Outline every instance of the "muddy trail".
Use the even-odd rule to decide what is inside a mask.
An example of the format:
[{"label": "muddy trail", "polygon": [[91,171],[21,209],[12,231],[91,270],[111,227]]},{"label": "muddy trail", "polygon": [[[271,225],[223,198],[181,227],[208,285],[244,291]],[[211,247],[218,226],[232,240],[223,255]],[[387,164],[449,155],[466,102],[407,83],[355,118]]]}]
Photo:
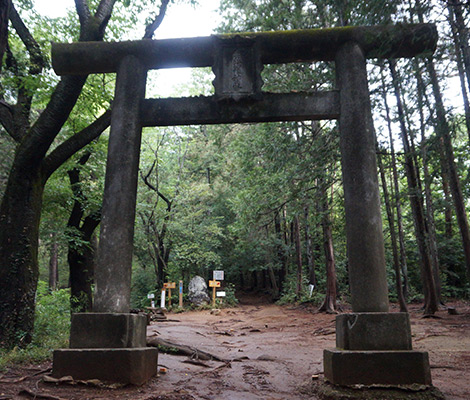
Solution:
[{"label": "muddy trail", "polygon": [[[165,349],[171,353],[159,353],[159,364],[163,372],[142,387],[131,386],[118,388],[100,387],[99,381],[86,385],[72,382],[56,384],[46,382],[50,363],[11,369],[0,375],[0,399],[24,399],[28,398],[59,399],[112,399],[181,400],[204,399],[222,400],[315,399],[310,395],[304,394],[302,388],[314,379],[322,378],[322,352],[324,348],[335,347],[334,315],[318,314],[313,307],[280,306],[264,302],[258,297],[244,298],[239,306],[214,312],[210,310],[168,314],[168,321],[152,323],[148,328],[148,339],[157,337],[183,345],[188,345],[215,355],[223,361],[210,361],[172,354],[172,347]],[[419,305],[410,305],[414,349],[429,351],[433,382],[450,400],[470,400],[470,303],[453,303],[458,313],[452,316],[444,310],[437,312],[437,318],[423,318]]]}]

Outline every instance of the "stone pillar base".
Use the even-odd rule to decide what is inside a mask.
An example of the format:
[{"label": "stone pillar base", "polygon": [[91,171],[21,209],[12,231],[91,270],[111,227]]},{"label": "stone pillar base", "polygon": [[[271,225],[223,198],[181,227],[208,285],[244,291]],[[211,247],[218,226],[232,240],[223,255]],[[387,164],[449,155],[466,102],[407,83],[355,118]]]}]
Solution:
[{"label": "stone pillar base", "polygon": [[332,349],[324,350],[324,373],[326,380],[333,384],[345,386],[358,385],[389,385],[394,386],[418,384],[428,386],[432,385],[429,361],[427,352],[407,350],[385,351],[359,351]]},{"label": "stone pillar base", "polygon": [[412,350],[411,331],[409,317],[408,313],[351,313],[336,316],[336,345],[337,349],[352,350]]},{"label": "stone pillar base", "polygon": [[145,316],[141,315],[126,313],[72,313],[70,340],[70,348],[76,349],[83,348],[137,348],[146,347],[146,330],[147,320]]},{"label": "stone pillar base", "polygon": [[146,347],[146,316],[124,313],[78,313],[72,315],[72,319],[70,339],[70,349],[55,350],[53,357],[53,370],[52,375],[56,378],[71,376],[76,380],[85,380],[96,379],[104,381],[140,385],[144,383],[157,373],[158,349]]},{"label": "stone pillar base", "polygon": [[143,384],[156,374],[158,361],[158,350],[155,348],[123,348],[119,349],[63,349],[54,351],[53,360],[53,368],[52,377],[59,378],[66,376],[71,376],[76,380],[84,380],[97,379],[103,381],[139,385]]}]

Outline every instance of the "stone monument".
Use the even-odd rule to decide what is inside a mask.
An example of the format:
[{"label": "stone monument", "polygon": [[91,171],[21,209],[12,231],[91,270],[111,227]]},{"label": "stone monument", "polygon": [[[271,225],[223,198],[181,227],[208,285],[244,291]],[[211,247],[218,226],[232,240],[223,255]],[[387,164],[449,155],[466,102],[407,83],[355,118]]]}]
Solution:
[{"label": "stone monument", "polygon": [[[52,45],[53,66],[58,75],[117,72],[116,94],[113,106],[96,281],[95,313],[74,315],[72,320],[71,349],[57,350],[54,355],[53,374],[57,377],[68,374],[80,379],[97,378],[140,383],[156,372],[156,350],[144,348],[143,325],[139,317],[128,314],[129,308],[133,231],[141,126],[161,126],[249,122],[339,119],[351,295],[353,314],[339,315],[336,322],[336,349],[324,351],[325,378],[332,383],[340,385],[375,385],[432,384],[427,353],[412,350],[408,314],[389,313],[388,298],[373,126],[367,79],[366,58],[412,57],[433,52],[437,41],[436,27],[430,24],[402,25],[394,26],[351,27],[274,32],[266,32],[179,39],[57,44]],[[328,61],[335,62],[338,90],[309,93],[262,93],[261,68],[265,64]],[[146,76],[148,69],[180,67],[212,67],[215,75],[215,96],[172,99],[144,99]],[[132,371],[132,377],[115,370],[118,364]]]}]

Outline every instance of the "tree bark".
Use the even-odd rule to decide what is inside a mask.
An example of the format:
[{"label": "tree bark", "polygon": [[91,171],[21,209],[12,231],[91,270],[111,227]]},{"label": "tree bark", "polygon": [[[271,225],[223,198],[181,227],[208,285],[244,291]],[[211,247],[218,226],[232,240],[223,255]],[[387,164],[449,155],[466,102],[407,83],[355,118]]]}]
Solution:
[{"label": "tree bark", "polygon": [[10,0],[0,0],[0,72],[4,53],[7,47],[8,37],[8,26],[9,16]]},{"label": "tree bark", "polygon": [[275,220],[274,218],[277,244],[277,254],[278,260],[280,267],[278,274],[279,278],[279,289],[281,293],[284,288],[285,281],[287,273],[287,259],[286,254],[284,249],[285,243],[284,237],[282,231],[281,216],[279,210],[275,215]]},{"label": "tree bark", "polygon": [[[100,211],[97,210],[83,219],[86,199],[80,188],[80,177],[78,167],[68,171],[70,183],[75,199],[74,204],[67,225],[69,231],[68,262],[69,266],[71,291],[70,302],[72,312],[87,312],[92,310],[93,298],[92,286],[94,276],[95,252],[96,248],[92,238],[95,230],[100,222]],[[79,165],[84,165],[90,157],[90,153],[86,153],[79,161]]]},{"label": "tree bark", "polygon": [[[452,2],[448,2],[449,20],[449,24],[451,28],[453,43],[454,41],[454,47],[456,60],[461,88],[462,97],[464,106],[465,117],[467,132],[468,140],[470,146],[470,105],[468,95],[468,91],[467,86],[465,80],[465,69],[463,61],[464,58],[462,46],[462,39],[459,33],[455,19],[455,15],[453,9]],[[469,87],[470,89],[470,82]]]},{"label": "tree bark", "polygon": [[403,285],[402,290],[405,301],[408,297],[408,271],[406,255],[405,241],[403,227],[403,222],[401,206],[400,189],[398,175],[398,171],[395,151],[394,148],[394,143],[392,127],[391,123],[392,119],[390,113],[390,109],[388,104],[386,87],[383,75],[383,69],[381,72],[381,77],[383,89],[383,100],[386,113],[386,117],[389,136],[389,141],[391,157],[394,197],[397,219],[398,236],[400,252],[400,267],[403,279]]},{"label": "tree bark", "polygon": [[433,273],[432,262],[428,245],[426,239],[427,233],[423,202],[422,203],[421,189],[418,185],[418,180],[416,174],[416,170],[407,131],[405,124],[404,112],[400,94],[397,75],[394,61],[390,61],[390,67],[397,105],[400,126],[400,130],[405,154],[405,170],[407,178],[409,194],[414,223],[415,231],[420,257],[425,299],[425,314],[434,314],[438,309],[439,304]]},{"label": "tree bark", "polygon": [[58,250],[59,246],[55,237],[55,234],[51,234],[52,243],[50,248],[49,271],[49,290],[54,291],[57,289],[59,276],[58,269]]},{"label": "tree bark", "polygon": [[429,169],[428,162],[428,146],[425,134],[425,120],[423,110],[425,101],[423,101],[424,93],[424,87],[419,69],[417,67],[416,71],[418,87],[418,110],[420,118],[421,144],[420,146],[421,150],[422,165],[424,178],[425,198],[426,204],[426,213],[428,233],[428,241],[431,254],[433,268],[433,272],[437,296],[440,303],[442,302],[441,293],[440,267],[437,244],[437,239],[434,215],[434,206],[431,187],[432,179]]},{"label": "tree bark", "polygon": [[468,88],[470,88],[470,49],[468,39],[468,26],[465,25],[465,20],[463,14],[463,5],[461,0],[449,0],[449,7],[452,7],[452,10],[455,16],[455,24],[458,36],[458,40],[461,52],[466,75]]},{"label": "tree bark", "polygon": [[[0,208],[0,327],[0,345],[4,348],[22,347],[31,342],[34,322],[35,304],[35,297],[38,277],[37,244],[43,189],[42,179],[36,170],[13,168],[10,174],[9,181]],[[16,165],[20,164],[18,154],[15,160]]]},{"label": "tree bark", "polygon": [[296,289],[296,296],[299,300],[302,292],[302,278],[303,280],[302,271],[302,252],[301,243],[300,224],[298,214],[294,218],[294,227],[293,232],[295,240],[296,263],[297,267],[297,271],[296,278],[297,276]]},{"label": "tree bark", "polygon": [[[6,187],[0,206],[0,324],[3,328],[0,332],[0,344],[5,348],[11,348],[15,346],[24,346],[31,341],[35,314],[35,297],[38,275],[38,240],[43,190],[47,179],[54,170],[45,166],[46,155],[69,116],[85,83],[86,76],[63,77],[51,96],[49,103],[30,128],[29,117],[32,94],[24,94],[12,108],[18,110],[9,116],[0,112],[0,121],[14,139],[19,142]],[[81,25],[81,40],[102,40],[110,14],[106,14],[103,19],[92,17],[92,22]],[[11,8],[10,17],[20,37],[24,41],[30,55],[30,73],[37,73],[38,59],[34,53],[35,46],[22,23],[18,23],[17,15]],[[77,151],[92,140],[75,146],[72,150]],[[16,120],[11,123],[11,116]],[[107,1],[113,5],[115,1]]]},{"label": "tree bark", "polygon": [[457,171],[454,159],[455,159],[453,149],[451,138],[451,131],[448,123],[444,106],[437,76],[432,59],[428,59],[427,64],[428,72],[430,76],[435,102],[437,121],[436,131],[443,140],[447,172],[450,179],[450,187],[453,201],[457,217],[458,226],[459,226],[466,265],[467,274],[470,279],[470,234],[465,204]]},{"label": "tree bark", "polygon": [[400,312],[408,312],[407,306],[403,292],[402,282],[400,270],[400,264],[398,247],[393,213],[388,189],[386,180],[386,176],[381,155],[377,159],[382,185],[383,195],[385,203],[388,223],[389,223],[390,237],[392,246],[393,262],[397,296],[400,308]]},{"label": "tree bark", "polygon": [[313,249],[311,233],[310,229],[309,216],[309,208],[306,204],[305,208],[304,206],[305,232],[306,254],[309,282],[312,285],[316,288],[317,287],[317,283],[315,269],[315,259]]},{"label": "tree bark", "polygon": [[323,234],[323,238],[327,280],[326,285],[326,290],[325,299],[318,311],[323,311],[329,313],[336,313],[336,298],[337,294],[336,283],[336,271],[334,251],[330,215],[329,205],[327,192],[323,182],[319,183],[321,195],[321,214],[322,212],[321,222]]}]

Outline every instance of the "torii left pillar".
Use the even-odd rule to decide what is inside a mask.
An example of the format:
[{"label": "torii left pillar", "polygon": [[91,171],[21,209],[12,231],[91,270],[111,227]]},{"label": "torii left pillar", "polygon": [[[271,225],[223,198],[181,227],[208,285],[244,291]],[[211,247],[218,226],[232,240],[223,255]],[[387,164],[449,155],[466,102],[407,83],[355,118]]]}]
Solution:
[{"label": "torii left pillar", "polygon": [[158,349],[146,347],[146,316],[130,314],[131,268],[139,158],[142,127],[140,120],[140,108],[145,96],[145,90],[147,70],[137,58],[131,55],[124,57],[118,68],[109,142],[97,269],[95,273],[95,282],[94,313],[73,313],[70,340],[70,349],[54,350],[53,377],[71,376],[77,380],[97,379],[107,381],[137,384],[142,384],[157,373]]}]

